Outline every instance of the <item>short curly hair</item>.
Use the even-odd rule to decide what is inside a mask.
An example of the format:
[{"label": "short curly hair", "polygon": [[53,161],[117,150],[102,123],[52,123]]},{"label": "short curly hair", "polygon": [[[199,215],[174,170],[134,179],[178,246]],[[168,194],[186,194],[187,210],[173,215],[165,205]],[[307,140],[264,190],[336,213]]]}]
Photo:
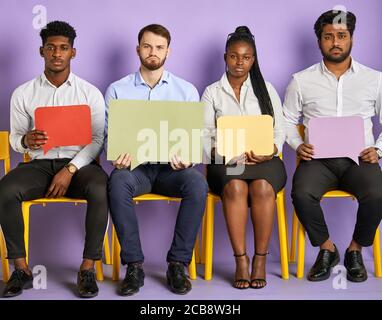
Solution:
[{"label": "short curly hair", "polygon": [[49,23],[41,30],[40,35],[42,40],[42,44],[45,45],[46,42],[48,37],[53,36],[63,36],[68,38],[70,43],[72,47],[74,43],[74,39],[76,38],[76,32],[74,28],[69,24],[67,22],[59,21],[53,21]]}]

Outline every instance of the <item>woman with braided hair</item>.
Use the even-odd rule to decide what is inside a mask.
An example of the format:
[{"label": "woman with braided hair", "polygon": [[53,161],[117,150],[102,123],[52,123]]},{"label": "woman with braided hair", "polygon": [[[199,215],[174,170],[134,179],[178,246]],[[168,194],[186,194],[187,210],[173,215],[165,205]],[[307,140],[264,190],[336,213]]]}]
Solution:
[{"label": "woman with braided hair", "polygon": [[[273,224],[276,194],[284,187],[286,180],[286,174],[283,162],[279,158],[285,138],[284,124],[281,101],[276,91],[270,83],[264,81],[258,63],[255,41],[248,27],[242,26],[236,28],[235,32],[228,35],[224,57],[226,64],[226,71],[220,80],[207,87],[202,97],[206,107],[205,116],[205,124],[208,133],[207,137],[212,142],[209,154],[212,162],[207,168],[207,179],[211,190],[221,196],[228,231],[235,258],[236,269],[233,287],[240,289],[254,288],[259,289],[266,286],[266,257]],[[218,164],[215,158],[215,145],[216,121],[218,117],[226,115],[262,115],[271,115],[274,120],[274,152],[266,156],[257,155],[252,151],[247,152],[233,162],[228,165]],[[252,260],[250,273],[250,260],[246,251],[246,227],[248,219],[248,205],[250,209],[254,233],[255,253]],[[244,164],[244,170],[242,174],[238,175],[227,174],[227,170],[231,165]]]}]

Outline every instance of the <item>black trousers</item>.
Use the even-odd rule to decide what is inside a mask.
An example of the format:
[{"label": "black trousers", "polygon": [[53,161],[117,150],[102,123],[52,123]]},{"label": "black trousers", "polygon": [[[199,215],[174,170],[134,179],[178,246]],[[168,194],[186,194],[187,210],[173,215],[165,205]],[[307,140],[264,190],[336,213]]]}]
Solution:
[{"label": "black trousers", "polygon": [[[22,258],[26,257],[24,238],[24,226],[21,205],[22,201],[36,199],[44,197],[55,174],[63,168],[71,159],[55,159],[51,160],[34,160],[28,163],[21,163],[0,180],[0,223],[5,237],[8,254],[8,259]],[[83,258],[95,260],[100,260],[102,257],[102,251],[103,241],[107,225],[108,216],[107,187],[108,176],[96,162],[83,167],[74,174],[65,196],[75,198],[86,199],[87,202],[85,247],[83,253]]]},{"label": "black trousers", "polygon": [[302,161],[297,168],[293,179],[292,194],[293,203],[298,217],[300,221],[305,228],[313,246],[319,246],[325,242],[329,237],[328,230],[320,204],[321,197],[328,191],[338,189],[351,193],[357,198],[359,205],[356,223],[352,239],[362,246],[369,246],[373,244],[375,233],[379,225],[382,218],[382,173],[379,164],[375,164],[365,163],[360,160],[359,166],[353,161],[348,158],[331,158],[329,159],[317,159],[309,161]]}]

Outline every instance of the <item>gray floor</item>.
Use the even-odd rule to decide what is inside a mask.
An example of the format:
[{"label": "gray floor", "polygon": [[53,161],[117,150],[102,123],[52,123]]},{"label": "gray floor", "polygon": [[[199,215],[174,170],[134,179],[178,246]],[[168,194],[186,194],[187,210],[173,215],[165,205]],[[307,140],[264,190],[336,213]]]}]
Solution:
[{"label": "gray floor", "polygon": [[[214,273],[212,281],[205,281],[202,277],[203,269],[198,265],[198,280],[192,281],[193,289],[189,294],[182,296],[175,295],[167,289],[165,280],[166,264],[148,260],[145,265],[146,278],[145,285],[138,294],[131,297],[121,297],[116,294],[117,283],[111,280],[111,266],[104,265],[105,280],[99,283],[100,294],[94,299],[115,300],[236,300],[348,300],[376,300],[382,298],[382,278],[376,279],[373,274],[373,261],[365,261],[370,275],[365,283],[352,283],[341,277],[341,274],[332,274],[331,278],[323,282],[313,283],[303,279],[295,278],[296,264],[290,264],[291,275],[289,280],[282,280],[280,276],[280,265],[275,262],[268,263],[268,273],[267,278],[268,284],[265,289],[257,290],[252,289],[244,290],[237,290],[231,286],[234,267],[233,262],[220,263],[214,264]],[[47,268],[47,289],[33,289],[27,290],[20,296],[12,299],[19,300],[43,300],[47,299],[62,300],[69,300],[78,299],[75,293],[76,287],[76,269],[72,266],[55,265]],[[124,267],[121,271],[121,279],[124,275]],[[0,291],[4,284],[0,281]],[[309,266],[305,265],[307,271]]]}]

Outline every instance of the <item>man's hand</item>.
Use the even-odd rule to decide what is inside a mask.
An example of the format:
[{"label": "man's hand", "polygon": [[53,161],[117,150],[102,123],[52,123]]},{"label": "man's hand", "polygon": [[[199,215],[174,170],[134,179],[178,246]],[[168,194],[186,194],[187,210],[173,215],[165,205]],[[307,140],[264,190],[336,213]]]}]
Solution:
[{"label": "man's hand", "polygon": [[56,198],[61,197],[65,195],[70,183],[73,176],[68,170],[68,169],[64,167],[55,175],[47,192],[45,197],[48,198]]},{"label": "man's hand", "polygon": [[45,144],[49,138],[46,132],[45,131],[35,130],[31,130],[33,131],[29,131],[23,138],[23,142],[29,149],[33,150],[37,150],[41,149],[41,146]]},{"label": "man's hand", "polygon": [[191,166],[191,163],[186,161],[184,161],[179,157],[176,155],[174,155],[171,159],[170,164],[174,171],[175,170],[180,170],[185,169]]},{"label": "man's hand", "polygon": [[369,163],[378,163],[378,155],[375,148],[374,147],[371,147],[367,148],[360,153],[361,160],[364,162]]},{"label": "man's hand", "polygon": [[131,160],[132,158],[130,154],[123,154],[125,155],[120,155],[116,160],[112,162],[113,166],[118,169],[124,169],[129,168],[131,164]]},{"label": "man's hand", "polygon": [[304,143],[303,143],[299,145],[296,151],[299,158],[303,160],[309,161],[313,159],[312,158],[314,154],[314,149],[313,145]]}]

